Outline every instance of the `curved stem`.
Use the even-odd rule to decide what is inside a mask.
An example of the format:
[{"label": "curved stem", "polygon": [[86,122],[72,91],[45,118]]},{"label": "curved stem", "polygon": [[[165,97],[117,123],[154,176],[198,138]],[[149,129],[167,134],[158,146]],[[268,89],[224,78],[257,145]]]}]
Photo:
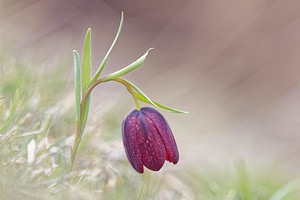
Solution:
[{"label": "curved stem", "polygon": [[82,120],[83,110],[87,99],[93,89],[98,85],[103,82],[103,79],[100,79],[96,81],[91,85],[88,88],[85,92],[80,104],[80,118],[78,122],[77,120],[77,125],[76,136],[73,147],[72,146],[71,159],[71,169],[72,169],[76,155],[80,141],[81,141],[82,125]]},{"label": "curved stem", "polygon": [[90,94],[93,89],[98,85],[103,82],[104,82],[102,78],[96,81],[92,84],[89,86],[84,95],[81,102],[80,107],[80,121],[82,121],[82,111],[83,111],[86,100]]},{"label": "curved stem", "polygon": [[113,79],[113,80],[122,84],[123,84],[132,95],[134,99],[136,106],[137,110],[140,110],[140,106],[137,99],[135,95],[135,93],[130,85],[122,79],[120,78],[115,78],[117,79]]},{"label": "curved stem", "polygon": [[[82,129],[82,120],[83,110],[87,99],[90,94],[95,87],[101,83],[106,81],[106,80],[102,78],[92,83],[85,92],[81,101],[80,106],[80,119],[77,123],[76,137],[72,148],[71,157],[71,169],[72,169],[76,155],[81,139]],[[123,84],[132,95],[134,99],[136,106],[136,107],[139,111],[140,107],[140,106],[133,90],[131,86],[124,81],[124,80],[120,78],[115,78],[117,79],[112,79],[112,80],[120,83]]]}]

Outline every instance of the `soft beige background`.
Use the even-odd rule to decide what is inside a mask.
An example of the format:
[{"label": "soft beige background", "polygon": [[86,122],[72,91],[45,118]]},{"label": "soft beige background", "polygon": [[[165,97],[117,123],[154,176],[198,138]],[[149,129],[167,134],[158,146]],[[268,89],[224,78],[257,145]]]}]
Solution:
[{"label": "soft beige background", "polygon": [[[191,112],[187,115],[165,113],[177,139],[181,155],[181,160],[177,168],[215,164],[230,165],[238,158],[243,157],[248,165],[287,166],[296,169],[300,163],[300,132],[300,82],[300,1],[296,0],[185,0],[145,1],[123,0],[65,0],[45,0],[7,1],[1,0],[0,5],[0,39],[2,48],[8,44],[14,44],[17,48],[16,55],[23,56],[30,52],[36,53],[36,59],[41,63],[50,61],[45,55],[56,56],[66,51],[70,52],[69,63],[72,70],[72,49],[77,49],[82,52],[83,40],[87,28],[92,27],[92,61],[94,68],[98,66],[114,38],[119,22],[121,10],[125,11],[125,20],[122,33],[103,73],[112,72],[131,62],[140,56],[150,47],[154,47],[143,66],[126,77],[135,83],[154,99],[164,104]],[[129,95],[124,94],[124,89],[112,84],[101,89],[106,90],[112,89],[123,95],[112,97],[117,100],[121,97],[131,103],[127,110],[128,114],[134,106]],[[97,91],[93,98],[94,105],[97,98]]]}]

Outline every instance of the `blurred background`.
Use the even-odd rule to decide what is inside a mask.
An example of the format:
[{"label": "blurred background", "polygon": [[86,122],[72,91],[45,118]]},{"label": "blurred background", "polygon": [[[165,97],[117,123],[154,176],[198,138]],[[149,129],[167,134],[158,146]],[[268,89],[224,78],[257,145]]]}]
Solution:
[{"label": "blurred background", "polygon": [[[274,167],[290,172],[294,175],[299,173],[300,130],[300,55],[300,0],[229,0],[225,1],[203,0],[166,0],[162,1],[106,0],[69,0],[65,1],[55,0],[47,1],[33,0],[21,1],[17,0],[9,1],[0,0],[0,38],[2,49],[14,46],[11,54],[17,57],[31,56],[37,66],[51,68],[51,61],[56,60],[62,55],[66,55],[66,61],[63,67],[69,72],[66,80],[73,84],[72,50],[77,49],[81,55],[85,33],[88,28],[92,28],[92,64],[95,72],[116,34],[122,10],[124,13],[124,25],[118,41],[111,54],[103,73],[106,74],[122,68],[141,56],[149,48],[154,46],[142,67],[125,76],[153,99],[165,105],[187,111],[190,114],[179,114],[163,113],[170,125],[176,138],[180,154],[180,162],[174,166],[167,164],[166,168],[172,170],[184,170],[191,167],[197,169],[202,166],[211,166],[215,168],[232,167],[235,161],[242,159],[250,169],[263,166],[270,169]],[[118,117],[122,120],[134,107],[134,103],[123,87],[113,83],[108,83],[95,90],[92,99],[92,110],[89,116],[91,127],[95,116],[109,105],[121,113]],[[123,154],[122,145],[116,149]]]}]

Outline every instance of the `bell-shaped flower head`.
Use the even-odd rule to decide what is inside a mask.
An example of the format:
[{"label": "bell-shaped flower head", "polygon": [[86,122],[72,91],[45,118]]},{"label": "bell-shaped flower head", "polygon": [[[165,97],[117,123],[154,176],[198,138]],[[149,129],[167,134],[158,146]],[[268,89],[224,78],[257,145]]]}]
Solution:
[{"label": "bell-shaped flower head", "polygon": [[170,128],[166,120],[159,112],[154,109],[146,107],[144,107],[139,110],[133,110],[126,118],[122,123],[123,143],[125,148],[126,154],[131,164],[136,171],[140,173],[144,173],[144,166],[151,170],[156,171],[160,170],[164,164],[165,160],[167,160],[175,164],[179,161],[179,155],[176,143],[174,137]]}]

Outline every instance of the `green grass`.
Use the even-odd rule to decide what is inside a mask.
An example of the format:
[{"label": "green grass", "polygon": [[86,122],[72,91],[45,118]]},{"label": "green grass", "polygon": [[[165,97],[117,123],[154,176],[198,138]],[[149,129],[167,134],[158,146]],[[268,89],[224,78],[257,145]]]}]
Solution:
[{"label": "green grass", "polygon": [[184,166],[183,170],[152,172],[147,171],[142,176],[132,169],[127,160],[122,146],[121,127],[122,118],[118,113],[122,113],[124,103],[115,105],[111,110],[99,116],[92,116],[96,122],[103,125],[87,126],[86,132],[80,147],[73,171],[69,171],[71,148],[75,133],[76,119],[72,73],[65,67],[72,65],[60,61],[51,63],[51,66],[40,67],[30,59],[17,60],[12,56],[1,57],[0,78],[0,97],[5,97],[0,99],[0,199],[106,199],[158,199],[243,200],[280,200],[295,200],[300,199],[299,189],[300,182],[275,169],[268,169],[266,165],[257,170],[248,169],[244,162],[238,162],[231,169],[219,167],[207,167],[202,162],[201,167],[192,167]]}]

